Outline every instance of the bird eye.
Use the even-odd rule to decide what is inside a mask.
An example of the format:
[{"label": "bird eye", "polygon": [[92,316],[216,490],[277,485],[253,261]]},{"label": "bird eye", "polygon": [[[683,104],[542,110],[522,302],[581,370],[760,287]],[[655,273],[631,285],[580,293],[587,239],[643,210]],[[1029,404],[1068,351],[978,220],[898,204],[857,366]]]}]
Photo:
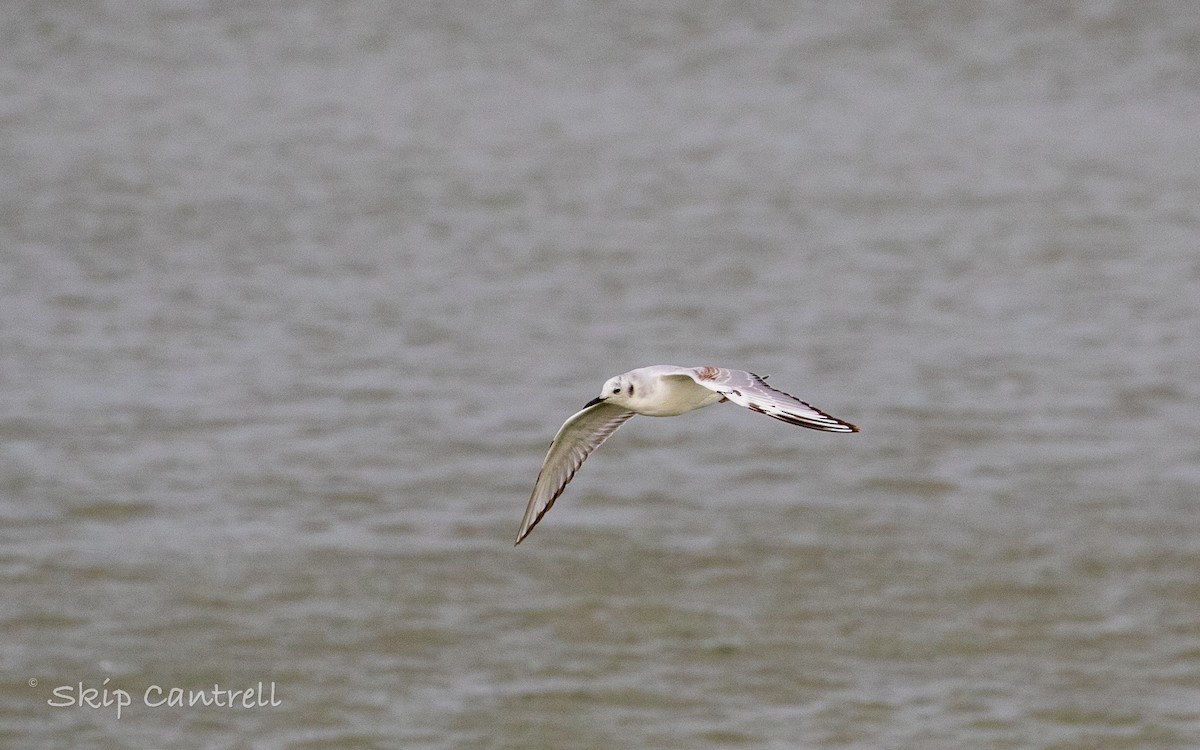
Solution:
[{"label": "bird eye", "polygon": [[612,391],[613,394],[617,394],[621,391],[620,387],[615,387]]}]

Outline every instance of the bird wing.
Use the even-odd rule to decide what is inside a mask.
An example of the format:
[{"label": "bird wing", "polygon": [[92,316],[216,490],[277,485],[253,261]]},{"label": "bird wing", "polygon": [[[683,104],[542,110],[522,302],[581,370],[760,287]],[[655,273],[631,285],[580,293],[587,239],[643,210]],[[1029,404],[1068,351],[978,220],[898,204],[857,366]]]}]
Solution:
[{"label": "bird wing", "polygon": [[635,413],[622,407],[601,402],[586,407],[569,418],[554,437],[537,479],[518,531],[516,542],[518,544],[525,538],[562,493],[586,458]]},{"label": "bird wing", "polygon": [[723,395],[728,400],[752,410],[791,424],[823,431],[849,433],[859,431],[856,426],[832,416],[791,395],[767,385],[763,377],[745,371],[714,367],[689,368],[683,373],[667,377],[689,377],[698,384]]}]

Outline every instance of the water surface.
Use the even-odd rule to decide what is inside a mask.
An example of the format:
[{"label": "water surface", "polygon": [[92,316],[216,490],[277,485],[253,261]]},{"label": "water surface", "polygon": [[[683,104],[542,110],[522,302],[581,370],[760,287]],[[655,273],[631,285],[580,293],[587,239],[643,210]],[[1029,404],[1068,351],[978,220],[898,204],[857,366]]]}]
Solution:
[{"label": "water surface", "polygon": [[[1182,748],[1200,745],[1200,311],[1200,15],[1187,3],[1089,5],[614,3],[587,4],[175,3],[11,4],[0,30],[0,564],[4,595],[0,739],[13,746],[271,748]],[[510,544],[546,446],[556,427],[615,373],[653,362],[749,368],[863,429],[851,437],[803,431],[726,406],[671,420],[635,419],[596,455],[525,544]],[[278,706],[147,706],[145,690],[249,690],[273,685]],[[133,705],[78,705],[86,689],[128,692]]]}]

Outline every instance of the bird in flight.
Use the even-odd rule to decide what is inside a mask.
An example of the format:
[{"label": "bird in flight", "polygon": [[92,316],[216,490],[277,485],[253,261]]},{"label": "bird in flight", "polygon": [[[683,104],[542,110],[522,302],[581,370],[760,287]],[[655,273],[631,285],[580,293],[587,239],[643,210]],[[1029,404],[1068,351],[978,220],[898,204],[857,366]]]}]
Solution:
[{"label": "bird in flight", "polygon": [[710,366],[694,367],[656,365],[636,369],[609,379],[604,385],[599,396],[589,402],[562,425],[552,442],[536,481],[517,534],[516,544],[520,544],[562,493],[586,458],[634,414],[653,416],[675,416],[716,403],[729,401],[790,424],[828,432],[850,433],[859,432],[857,426],[831,416],[792,396],[767,385],[765,378],[745,371]]}]

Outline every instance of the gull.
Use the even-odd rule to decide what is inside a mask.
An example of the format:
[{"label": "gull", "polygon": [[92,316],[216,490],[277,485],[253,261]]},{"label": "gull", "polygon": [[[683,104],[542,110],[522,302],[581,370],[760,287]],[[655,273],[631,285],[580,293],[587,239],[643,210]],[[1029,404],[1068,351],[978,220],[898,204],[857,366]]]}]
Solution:
[{"label": "gull", "polygon": [[828,432],[851,433],[859,431],[856,426],[831,416],[792,396],[766,384],[765,378],[746,371],[709,366],[689,367],[656,365],[635,369],[606,381],[599,395],[567,420],[556,434],[545,458],[517,533],[516,544],[520,544],[552,506],[588,456],[606,440],[625,422],[636,414],[652,416],[675,416],[716,403],[729,401],[790,424]]}]

